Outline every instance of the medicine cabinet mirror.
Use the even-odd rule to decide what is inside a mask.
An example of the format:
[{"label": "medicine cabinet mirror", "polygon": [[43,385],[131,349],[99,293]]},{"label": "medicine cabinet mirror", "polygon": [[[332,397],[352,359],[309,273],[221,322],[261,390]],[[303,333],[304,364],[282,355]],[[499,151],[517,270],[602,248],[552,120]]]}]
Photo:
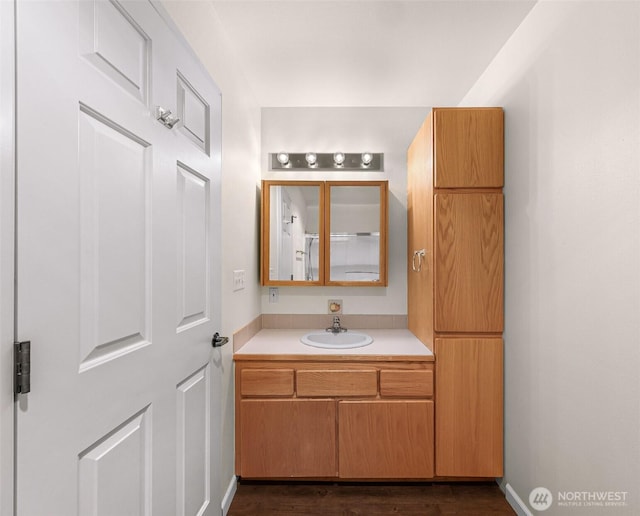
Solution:
[{"label": "medicine cabinet mirror", "polygon": [[387,207],[388,181],[331,182],[315,181],[262,181],[262,207],[261,232],[262,242],[261,281],[262,285],[283,285],[387,286],[387,232],[388,218]]},{"label": "medicine cabinet mirror", "polygon": [[320,266],[320,256],[324,251],[324,241],[320,238],[324,229],[324,221],[321,213],[324,202],[324,186],[322,182],[300,182],[290,181],[278,183],[264,181],[262,193],[262,279],[263,284],[297,283],[310,285],[322,283],[323,270]]}]

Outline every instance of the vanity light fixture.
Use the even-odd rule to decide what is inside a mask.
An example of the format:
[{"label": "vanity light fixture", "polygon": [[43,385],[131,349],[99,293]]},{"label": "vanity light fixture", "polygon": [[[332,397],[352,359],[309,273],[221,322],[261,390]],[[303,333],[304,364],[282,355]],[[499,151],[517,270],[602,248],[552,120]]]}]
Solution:
[{"label": "vanity light fixture", "polygon": [[276,171],[302,171],[306,170],[323,171],[355,171],[380,172],[384,170],[383,163],[383,154],[369,152],[347,153],[341,151],[333,153],[319,153],[315,152],[297,153],[278,152],[269,154],[269,170]]}]

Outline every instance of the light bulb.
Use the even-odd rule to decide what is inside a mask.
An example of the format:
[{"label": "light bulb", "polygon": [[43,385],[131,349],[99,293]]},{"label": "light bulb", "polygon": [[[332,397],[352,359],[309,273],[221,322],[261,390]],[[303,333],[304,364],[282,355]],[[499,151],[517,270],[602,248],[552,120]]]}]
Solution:
[{"label": "light bulb", "polygon": [[337,166],[342,166],[344,163],[346,155],[342,152],[335,152],[333,156],[334,162]]},{"label": "light bulb", "polygon": [[361,159],[363,166],[368,167],[371,163],[373,159],[373,154],[368,152],[364,152],[361,156]]},{"label": "light bulb", "polygon": [[305,156],[305,159],[309,167],[316,167],[317,165],[317,157],[316,153],[312,152],[308,152]]},{"label": "light bulb", "polygon": [[277,155],[277,160],[281,165],[286,166],[289,162],[289,157],[288,153],[284,152],[279,152]]}]

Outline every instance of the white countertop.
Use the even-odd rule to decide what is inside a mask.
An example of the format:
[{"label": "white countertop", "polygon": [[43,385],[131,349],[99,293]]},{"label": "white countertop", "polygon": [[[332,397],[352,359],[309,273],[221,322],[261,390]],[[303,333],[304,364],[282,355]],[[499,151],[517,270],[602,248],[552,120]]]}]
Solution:
[{"label": "white countertop", "polygon": [[306,345],[300,342],[300,338],[308,332],[324,332],[324,329],[265,329],[260,331],[243,346],[235,352],[234,356],[239,359],[245,358],[249,355],[282,355],[323,356],[339,357],[348,356],[361,358],[368,357],[373,357],[378,360],[383,357],[410,357],[422,360],[433,360],[433,353],[408,330],[404,329],[354,329],[354,332],[369,334],[373,339],[373,343],[363,347],[347,349],[333,349],[319,348]]}]

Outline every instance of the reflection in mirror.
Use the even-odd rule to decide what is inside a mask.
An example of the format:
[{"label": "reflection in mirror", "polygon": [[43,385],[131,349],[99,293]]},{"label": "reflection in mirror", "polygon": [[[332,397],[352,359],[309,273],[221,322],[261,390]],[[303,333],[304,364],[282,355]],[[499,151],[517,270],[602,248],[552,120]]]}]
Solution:
[{"label": "reflection in mirror", "polygon": [[279,185],[270,185],[269,242],[269,280],[276,281],[317,281],[319,277],[319,236],[320,190],[319,186]]},{"label": "reflection in mirror", "polygon": [[379,186],[339,186],[331,185],[330,190],[330,258],[329,281],[334,282],[380,282],[380,230],[381,226],[380,207],[380,199],[381,195]]}]

